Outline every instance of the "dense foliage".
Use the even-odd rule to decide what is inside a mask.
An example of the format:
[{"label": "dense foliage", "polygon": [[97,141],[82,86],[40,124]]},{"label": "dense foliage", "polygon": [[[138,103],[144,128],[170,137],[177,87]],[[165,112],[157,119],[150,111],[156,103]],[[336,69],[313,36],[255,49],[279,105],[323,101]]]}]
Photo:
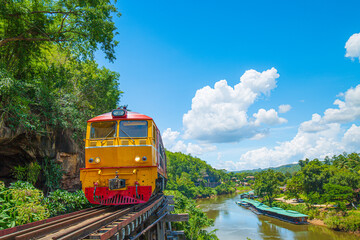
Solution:
[{"label": "dense foliage", "polygon": [[0,184],[0,230],[36,221],[45,219],[51,216],[55,216],[60,214],[67,213],[89,207],[91,206],[81,191],[74,193],[70,193],[63,190],[58,190],[51,193],[48,197],[44,197],[43,192],[37,189],[30,183],[21,181],[18,181],[11,184],[9,188],[5,188],[4,184]]},{"label": "dense foliage", "polygon": [[330,158],[326,158],[323,162],[316,159],[311,161],[307,159],[299,162],[301,170],[294,175],[288,182],[288,191],[285,192],[289,198],[293,197],[298,198],[302,193],[309,203],[336,203],[340,207],[344,205],[341,203],[349,204],[360,201],[360,197],[357,190],[360,188],[360,159],[359,154],[355,153],[349,154],[344,153]]},{"label": "dense foliage", "polygon": [[173,195],[175,203],[175,213],[189,213],[189,221],[185,222],[173,223],[172,225],[175,230],[184,230],[185,235],[186,239],[195,240],[201,239],[204,240],[218,239],[214,231],[210,232],[202,229],[213,225],[214,220],[208,218],[205,213],[200,210],[196,205],[195,200],[190,199],[185,196],[179,191],[166,191],[165,193],[168,195]]},{"label": "dense foliage", "polygon": [[299,164],[286,164],[288,165],[284,165],[277,167],[273,167],[262,169],[259,168],[257,169],[250,170],[234,171],[234,173],[244,173],[247,175],[252,175],[259,172],[269,169],[271,169],[275,171],[276,172],[280,172],[284,174],[288,173],[292,174],[300,170],[300,168]]},{"label": "dense foliage", "polygon": [[272,206],[272,204],[277,193],[279,193],[279,178],[281,175],[281,173],[273,171],[272,169],[268,169],[268,170],[263,171],[256,175],[256,180],[254,186],[254,188],[255,194],[267,201],[270,206]]},{"label": "dense foliage", "polygon": [[175,196],[175,213],[189,213],[190,220],[187,222],[176,223],[172,225],[178,230],[184,230],[187,239],[217,239],[215,232],[207,232],[204,228],[209,227],[213,225],[213,220],[209,219],[197,206],[193,198],[199,198],[210,197],[223,194],[236,192],[235,183],[230,180],[235,175],[232,173],[228,173],[224,170],[218,170],[213,168],[204,161],[198,158],[178,152],[175,153],[167,151],[166,153],[168,161],[167,171],[168,175],[167,189],[166,194]]},{"label": "dense foliage", "polygon": [[174,153],[167,151],[166,153],[168,160],[168,165],[167,169],[168,173],[168,177],[167,190],[178,190],[187,197],[191,198],[208,197],[216,195],[235,192],[235,184],[230,181],[232,175],[223,170],[218,170],[213,168],[204,161],[198,158],[178,152]]},{"label": "dense foliage", "polygon": [[273,205],[281,208],[293,210],[309,215],[310,219],[315,218],[321,219],[332,229],[344,231],[359,231],[360,227],[360,212],[356,206],[360,201],[360,197],[359,193],[360,187],[360,155],[357,153],[348,154],[344,153],[331,158],[327,157],[322,161],[315,159],[311,160],[307,159],[299,161],[300,170],[292,174],[278,175],[273,170],[268,170],[253,174],[256,178],[254,188],[256,193],[264,200],[271,203],[276,196],[280,196],[278,187],[274,190],[273,186],[277,186],[282,185],[282,183],[286,183],[285,197],[299,199],[301,198],[306,202],[295,205],[274,201]]},{"label": "dense foliage", "polygon": [[113,40],[115,28],[112,18],[112,14],[117,13],[115,7],[108,1],[43,0],[39,1],[22,1],[4,0],[0,6],[0,111],[1,121],[14,130],[23,129],[27,132],[45,135],[50,134],[59,129],[69,129],[73,131],[75,137],[83,138],[83,124],[89,118],[115,108],[121,94],[119,89],[118,74],[107,69],[98,67],[92,56],[99,46],[109,60],[114,60],[114,48],[117,43]]}]

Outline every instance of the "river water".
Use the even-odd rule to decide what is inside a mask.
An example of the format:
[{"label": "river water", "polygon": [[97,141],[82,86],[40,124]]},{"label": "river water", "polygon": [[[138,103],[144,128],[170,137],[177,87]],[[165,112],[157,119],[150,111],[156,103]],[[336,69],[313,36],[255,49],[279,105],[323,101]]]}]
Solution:
[{"label": "river water", "polygon": [[360,237],[346,233],[336,232],[325,227],[310,225],[296,225],[281,221],[277,219],[255,214],[249,210],[239,206],[234,202],[239,200],[239,194],[234,194],[230,195],[223,195],[213,199],[202,199],[197,201],[197,203],[204,212],[211,218],[215,220],[215,226],[207,229],[209,231],[217,229],[216,234],[221,240],[244,239],[249,239],[253,240],[264,239],[271,240],[275,239],[296,240],[350,240],[360,239]]}]

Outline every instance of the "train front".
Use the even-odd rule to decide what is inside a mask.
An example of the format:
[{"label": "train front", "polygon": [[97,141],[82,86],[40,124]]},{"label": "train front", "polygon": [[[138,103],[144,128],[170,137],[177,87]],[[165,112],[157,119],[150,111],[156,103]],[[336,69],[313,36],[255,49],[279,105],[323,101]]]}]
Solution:
[{"label": "train front", "polygon": [[126,111],[126,109],[117,109],[109,113],[104,114],[88,120],[85,144],[85,168],[80,168],[80,179],[82,183],[82,188],[89,202],[94,204],[109,205],[121,205],[142,203],[148,201],[152,194],[156,191],[162,190],[166,179],[166,159],[164,150],[162,144],[160,133],[152,119],[150,117],[136,113]]}]

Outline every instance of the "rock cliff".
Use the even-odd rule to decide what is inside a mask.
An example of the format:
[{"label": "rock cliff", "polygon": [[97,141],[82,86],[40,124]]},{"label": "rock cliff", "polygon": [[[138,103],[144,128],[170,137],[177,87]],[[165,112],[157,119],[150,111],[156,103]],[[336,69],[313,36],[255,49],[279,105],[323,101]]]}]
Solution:
[{"label": "rock cliff", "polygon": [[[61,188],[71,191],[77,190],[81,188],[81,185],[79,177],[79,168],[84,166],[84,150],[73,140],[71,131],[67,130],[53,132],[49,131],[46,135],[40,135],[32,133],[28,133],[23,129],[18,128],[15,132],[2,123],[0,123],[0,180],[5,182],[6,185],[15,180],[12,175],[12,171],[15,166],[22,165],[35,161],[37,161],[41,164],[44,158],[47,157],[55,160],[60,163],[64,172],[61,184]],[[39,187],[42,187],[41,178],[38,182]]]}]

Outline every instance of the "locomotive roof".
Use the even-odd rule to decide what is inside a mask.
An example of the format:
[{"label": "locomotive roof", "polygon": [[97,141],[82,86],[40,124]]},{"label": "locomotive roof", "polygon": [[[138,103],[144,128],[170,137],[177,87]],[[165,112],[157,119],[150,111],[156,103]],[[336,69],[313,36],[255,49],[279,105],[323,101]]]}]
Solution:
[{"label": "locomotive roof", "polygon": [[87,121],[88,122],[98,122],[102,121],[121,120],[152,120],[152,118],[148,116],[134,112],[132,112],[128,111],[126,117],[113,117],[111,112],[100,115],[93,118]]}]

